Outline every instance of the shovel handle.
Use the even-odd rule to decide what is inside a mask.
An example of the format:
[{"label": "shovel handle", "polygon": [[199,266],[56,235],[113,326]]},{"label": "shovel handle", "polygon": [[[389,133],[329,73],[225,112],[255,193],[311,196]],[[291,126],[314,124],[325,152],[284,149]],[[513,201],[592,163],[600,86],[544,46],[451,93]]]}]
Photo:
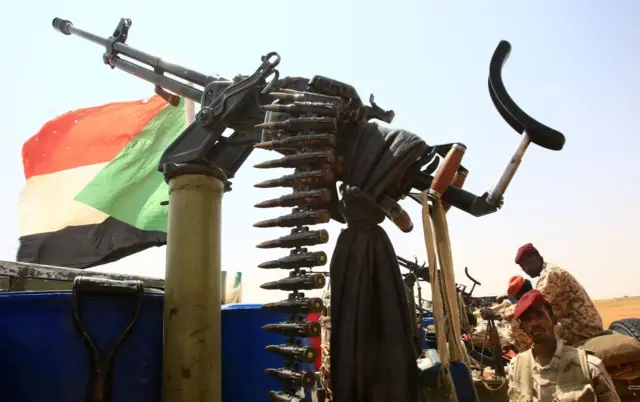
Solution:
[{"label": "shovel handle", "polygon": [[460,143],[454,143],[451,148],[438,168],[430,187],[429,191],[429,195],[439,199],[446,189],[451,185],[458,170],[461,164],[462,159],[466,150],[466,146]]}]

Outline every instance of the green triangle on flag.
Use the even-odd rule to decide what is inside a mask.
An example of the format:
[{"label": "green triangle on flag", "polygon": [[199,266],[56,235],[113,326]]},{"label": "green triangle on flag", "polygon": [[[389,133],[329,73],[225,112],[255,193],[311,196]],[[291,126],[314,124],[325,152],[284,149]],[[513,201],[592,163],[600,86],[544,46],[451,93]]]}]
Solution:
[{"label": "green triangle on flag", "polygon": [[92,207],[106,214],[141,230],[167,232],[168,209],[162,202],[168,200],[168,186],[164,180],[163,174],[157,170],[160,159],[164,152],[186,127],[184,99],[178,107],[167,105],[123,148],[121,152],[96,175],[91,182],[76,195],[75,200]]}]

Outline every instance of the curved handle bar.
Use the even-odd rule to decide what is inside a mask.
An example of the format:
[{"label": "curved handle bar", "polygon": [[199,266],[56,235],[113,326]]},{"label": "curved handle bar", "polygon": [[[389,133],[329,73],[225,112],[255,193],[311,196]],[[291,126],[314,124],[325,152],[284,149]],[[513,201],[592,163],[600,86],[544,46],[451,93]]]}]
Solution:
[{"label": "curved handle bar", "polygon": [[469,274],[468,267],[465,267],[465,274],[468,278],[470,280],[475,284],[473,285],[477,285],[481,286],[481,283],[475,279]]},{"label": "curved handle bar", "polygon": [[489,91],[493,102],[496,108],[505,121],[519,134],[527,133],[533,142],[545,148],[558,151],[562,149],[565,143],[565,137],[562,133],[544,125],[531,117],[518,107],[508,93],[502,79],[502,69],[511,52],[511,46],[508,41],[502,40],[498,45],[495,50],[490,63],[489,76]]}]

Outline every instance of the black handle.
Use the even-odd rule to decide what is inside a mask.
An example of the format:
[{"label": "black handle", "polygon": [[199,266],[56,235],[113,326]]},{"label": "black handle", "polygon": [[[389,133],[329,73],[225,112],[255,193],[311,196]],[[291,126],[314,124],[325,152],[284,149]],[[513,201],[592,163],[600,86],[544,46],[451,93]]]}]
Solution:
[{"label": "black handle", "polygon": [[495,107],[503,118],[514,130],[520,134],[526,131],[533,143],[548,149],[558,151],[562,149],[565,143],[565,137],[562,133],[544,125],[531,117],[518,107],[508,93],[502,79],[502,69],[511,52],[511,46],[508,41],[502,40],[498,45],[491,59],[489,71],[489,78],[488,82],[490,95]]},{"label": "black handle", "polygon": [[[110,400],[112,384],[112,370],[116,351],[132,330],[139,316],[143,291],[143,281],[119,281],[95,277],[87,277],[79,276],[74,279],[73,292],[73,318],[76,328],[82,337],[91,354],[91,376],[88,401],[93,402],[105,402]],[[134,302],[134,309],[130,321],[118,337],[103,355],[98,348],[96,343],[84,325],[81,314],[81,300],[91,296],[109,296],[130,297]]]},{"label": "black handle", "polygon": [[144,288],[143,282],[138,280],[122,281],[108,279],[96,277],[89,277],[79,276],[74,279],[73,293],[79,296],[133,296],[141,294],[143,292]]},{"label": "black handle", "polygon": [[470,280],[474,283],[474,287],[476,285],[480,285],[481,287],[481,283],[475,279],[469,274],[468,267],[465,267],[465,274],[469,280]]}]

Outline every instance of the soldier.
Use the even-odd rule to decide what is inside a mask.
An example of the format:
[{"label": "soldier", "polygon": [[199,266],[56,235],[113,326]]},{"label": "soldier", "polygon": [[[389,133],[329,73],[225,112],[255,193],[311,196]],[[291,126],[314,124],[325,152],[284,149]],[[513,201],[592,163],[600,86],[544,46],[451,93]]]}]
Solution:
[{"label": "soldier", "polygon": [[[510,323],[510,335],[512,340],[512,344],[518,352],[522,352],[531,348],[531,340],[521,329],[518,322],[513,317],[516,305],[506,300],[498,306],[482,310],[481,313],[482,318],[486,320],[491,319],[500,319]],[[508,296],[512,297],[518,300],[525,294],[533,289],[531,282],[521,276],[515,276],[510,279],[507,291]]]},{"label": "soldier", "polygon": [[612,381],[600,359],[583,350],[567,345],[555,335],[554,329],[555,319],[552,308],[540,291],[532,290],[522,296],[515,307],[514,318],[519,321],[523,331],[532,338],[533,346],[530,350],[519,354],[511,360],[508,372],[508,394],[510,401],[527,402],[585,401],[612,402],[619,402],[620,400]]},{"label": "soldier", "polygon": [[531,290],[533,290],[533,286],[530,280],[526,279],[521,276],[515,276],[510,279],[508,287],[507,294],[512,297],[517,301],[525,294]]},{"label": "soldier", "polygon": [[569,345],[573,345],[603,333],[603,325],[601,317],[590,297],[574,276],[567,271],[555,265],[546,262],[535,247],[530,243],[521,246],[515,258],[515,263],[519,265],[526,274],[532,278],[538,278],[536,289],[540,291],[553,308],[553,312],[558,321],[556,332],[559,337]]}]

